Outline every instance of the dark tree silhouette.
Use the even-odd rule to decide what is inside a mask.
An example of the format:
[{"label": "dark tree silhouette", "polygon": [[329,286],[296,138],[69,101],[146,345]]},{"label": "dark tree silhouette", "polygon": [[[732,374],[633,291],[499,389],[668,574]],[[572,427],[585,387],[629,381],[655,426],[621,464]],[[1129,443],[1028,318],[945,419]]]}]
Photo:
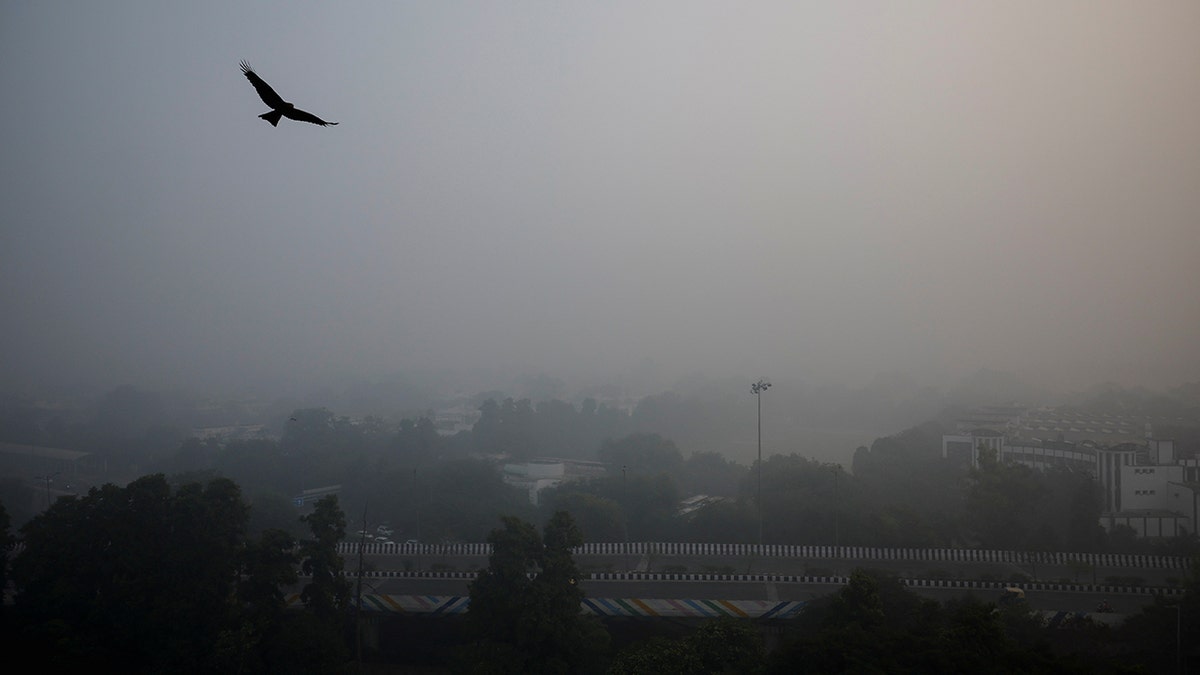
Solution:
[{"label": "dark tree silhouette", "polygon": [[43,671],[72,672],[81,670],[176,673],[221,672],[213,646],[239,624],[238,605],[231,602],[239,580],[238,565],[248,513],[237,486],[226,479],[180,485],[175,491],[162,474],[141,477],[123,488],[108,483],[81,497],[65,496],[20,529],[27,547],[13,560],[11,572],[17,594],[12,607],[19,633],[8,634],[31,658],[35,653]]},{"label": "dark tree silhouette", "polygon": [[294,104],[286,101],[255,73],[248,63],[243,60],[240,64],[243,73],[253,86],[265,104],[273,109],[258,116],[276,127],[282,116],[297,121],[307,122],[323,126],[336,125],[338,122],[328,122],[308,112],[295,108]]},{"label": "dark tree silhouette", "polygon": [[569,513],[559,511],[552,516],[540,538],[533,525],[511,515],[501,518],[503,527],[492,531],[487,540],[493,546],[488,565],[470,585],[470,602],[467,615],[467,630],[473,642],[460,648],[453,665],[456,672],[482,675],[572,673],[600,672],[609,637],[601,623],[582,614],[580,609],[584,594],[577,582],[579,574],[570,550],[584,542]]}]

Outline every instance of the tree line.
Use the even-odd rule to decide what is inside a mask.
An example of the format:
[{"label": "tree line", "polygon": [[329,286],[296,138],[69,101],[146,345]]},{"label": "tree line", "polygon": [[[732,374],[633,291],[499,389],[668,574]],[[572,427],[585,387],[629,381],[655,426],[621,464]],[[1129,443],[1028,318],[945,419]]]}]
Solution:
[{"label": "tree line", "polygon": [[[973,547],[998,549],[1185,553],[1195,547],[1195,535],[1168,542],[1139,541],[1127,527],[1105,532],[1098,526],[1101,504],[1097,485],[1086,475],[1061,471],[1042,472],[987,461],[974,470],[941,458],[942,423],[930,421],[856,449],[851,467],[814,461],[798,446],[792,453],[767,456],[761,467],[737,462],[718,452],[686,448],[668,435],[645,429],[660,425],[677,429],[706,408],[678,395],[644,398],[632,413],[586,401],[579,407],[563,402],[484,398],[475,427],[452,436],[439,435],[433,416],[422,414],[391,424],[377,418],[354,419],[323,408],[299,408],[288,413],[277,438],[226,441],[187,438],[145,454],[126,465],[200,481],[223,476],[239,484],[254,507],[249,525],[254,532],[274,527],[298,535],[290,501],[305,489],[339,485],[343,505],[352,513],[366,513],[372,525],[387,525],[398,541],[483,541],[500,513],[534,520],[568,509],[588,539],[755,543],[761,526],[764,543],[926,547]],[[504,482],[503,464],[542,455],[600,461],[608,473],[542,491],[534,507],[528,493]],[[107,439],[156,437],[151,402],[124,388],[105,399]],[[0,493],[19,525],[33,515],[35,500],[29,480],[0,480]],[[700,494],[712,497],[704,508],[681,514],[680,500]],[[63,431],[48,422],[38,427],[45,436]]]},{"label": "tree line", "polygon": [[[480,675],[588,673],[630,674],[911,672],[1048,673],[1168,672],[1200,659],[1200,580],[1194,565],[1181,601],[1159,600],[1115,628],[1077,616],[1053,625],[1021,603],[1006,605],[970,595],[943,604],[917,595],[889,575],[859,568],[842,589],[809,601],[799,617],[764,626],[748,620],[721,619],[688,626],[666,620],[625,626],[581,613],[584,591],[571,551],[585,540],[569,512],[554,511],[540,528],[514,515],[500,518],[487,537],[493,551],[469,588],[470,602],[466,617],[431,619],[422,630],[439,634],[440,650],[381,652],[364,648],[349,575],[335,549],[347,522],[335,496],[325,497],[300,519],[310,533],[299,541],[276,529],[248,535],[248,505],[232,481],[179,482],[151,474],[122,487],[107,484],[83,497],[65,497],[19,529],[24,548],[13,560],[0,560],[0,570],[11,571],[13,602],[0,608],[0,627],[7,656],[57,673],[81,670],[158,673],[361,673],[364,663],[406,664],[431,671]],[[12,542],[5,508],[0,507],[0,552]],[[286,594],[299,585],[303,610],[287,610]]]},{"label": "tree line", "polygon": [[[1086,475],[1064,471],[1036,471],[1020,466],[985,461],[976,469],[953,465],[940,458],[940,427],[930,423],[878,441],[856,453],[851,470],[794,454],[766,457],[761,468],[761,507],[758,467],[735,463],[715,453],[684,453],[670,440],[655,434],[636,434],[603,442],[593,457],[608,467],[605,475],[571,481],[540,491],[536,507],[527,491],[504,482],[502,462],[435,451],[428,461],[410,463],[386,452],[375,454],[344,450],[337,444],[261,441],[235,442],[214,449],[206,462],[179,462],[176,466],[201,466],[171,474],[199,482],[223,476],[245,487],[247,500],[255,506],[248,523],[252,532],[276,528],[299,536],[291,500],[306,488],[339,485],[342,502],[350,513],[366,515],[372,535],[377,524],[387,525],[396,541],[413,539],[428,543],[483,541],[500,513],[536,521],[559,509],[569,511],[590,541],[676,541],[718,543],[757,543],[760,524],[764,543],[908,547],[958,547],[1032,551],[1186,553],[1195,549],[1194,535],[1165,541],[1138,539],[1123,527],[1107,533],[1099,525],[1101,502],[1098,485]],[[680,502],[693,495],[708,495],[704,507],[684,513]],[[434,434],[427,439],[432,448],[444,449],[447,440]]]},{"label": "tree line", "polygon": [[[162,473],[140,477],[122,488],[108,483],[80,497],[64,497],[20,528],[21,551],[11,560],[10,579],[15,590],[12,604],[4,608],[8,655],[23,654],[50,672],[89,670],[118,672],[207,673],[332,672],[346,660],[346,608],[349,589],[335,545],[344,537],[345,521],[334,497],[319,502],[311,513],[298,519],[309,531],[299,540],[283,530],[268,529],[251,538],[247,529],[250,510],[237,485],[228,479],[171,484]],[[305,611],[287,612],[286,593],[297,584],[300,571],[310,578],[300,589]]]}]

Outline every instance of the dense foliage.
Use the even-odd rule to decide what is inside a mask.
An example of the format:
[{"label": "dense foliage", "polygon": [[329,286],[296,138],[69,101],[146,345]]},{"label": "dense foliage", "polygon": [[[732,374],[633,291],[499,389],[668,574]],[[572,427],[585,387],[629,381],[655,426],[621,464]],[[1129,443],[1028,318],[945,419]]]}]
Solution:
[{"label": "dense foliage", "polygon": [[[1195,664],[1200,657],[1200,625],[1188,621],[1200,618],[1200,585],[1194,579],[1188,583],[1189,593],[1177,605],[1161,601],[1115,628],[1079,618],[1053,625],[1023,604],[999,606],[992,600],[969,595],[944,605],[909,591],[895,577],[862,568],[853,573],[844,588],[810,601],[798,618],[766,625],[728,619],[709,621],[678,636],[655,635],[628,645],[615,654],[608,671],[613,675],[640,673],[737,673],[741,675],[787,673],[1102,673],[1177,672],[1179,664]],[[1176,619],[1181,627],[1177,645]],[[767,650],[768,641],[778,643]]]},{"label": "dense foliage", "polygon": [[581,614],[580,607],[584,594],[578,583],[579,575],[570,550],[584,541],[569,515],[561,511],[554,514],[546,524],[540,538],[532,525],[513,517],[504,517],[502,528],[493,531],[488,538],[493,547],[488,566],[471,585],[468,625],[472,642],[457,655],[456,670],[466,673],[513,674],[534,674],[599,672],[600,662],[607,650],[607,634],[596,619]]},{"label": "dense foliage", "polygon": [[[14,604],[2,616],[6,653],[15,661],[34,659],[51,673],[81,670],[159,673],[333,673],[351,670],[354,624],[344,563],[332,547],[344,537],[345,519],[335,496],[323,498],[301,520],[309,532],[298,541],[288,532],[269,529],[252,538],[245,533],[250,514],[237,485],[226,479],[171,484],[163,475],[149,475],[122,487],[107,485],[78,498],[64,497],[19,530],[23,547],[12,561]],[[584,540],[569,513],[557,511],[538,529],[520,518],[506,516],[488,538],[494,549],[487,568],[473,582],[465,634],[450,619],[427,622],[422,630],[446,633],[438,639],[452,645],[435,665],[466,673],[671,673],[1006,672],[1085,673],[1170,672],[1180,664],[1200,663],[1200,565],[1193,566],[1182,599],[1159,600],[1115,628],[1077,619],[1052,628],[1021,604],[999,607],[989,598],[966,597],[944,605],[912,593],[891,576],[857,569],[844,588],[809,602],[799,618],[766,624],[726,619],[683,628],[669,620],[637,629],[657,634],[640,640],[611,643],[606,625],[579,612],[584,595],[571,551]],[[285,610],[285,590],[299,585],[306,610]],[[0,509],[0,541],[10,541],[8,528]],[[791,460],[802,478],[807,470],[829,471]]]},{"label": "dense foliage", "polygon": [[[23,654],[34,654],[42,666],[57,672],[80,670],[159,673],[276,672],[328,672],[346,657],[342,635],[323,628],[330,607],[314,603],[313,612],[285,615],[283,589],[296,581],[296,564],[315,570],[337,558],[334,538],[326,537],[314,523],[314,538],[297,558],[289,533],[268,529],[252,540],[245,535],[249,509],[235,483],[226,479],[172,485],[160,474],[141,477],[124,488],[109,484],[78,498],[65,497],[20,529],[24,548],[12,562],[12,578],[16,592],[8,636]],[[339,572],[321,578],[336,585]],[[324,511],[337,513],[335,500]]]}]

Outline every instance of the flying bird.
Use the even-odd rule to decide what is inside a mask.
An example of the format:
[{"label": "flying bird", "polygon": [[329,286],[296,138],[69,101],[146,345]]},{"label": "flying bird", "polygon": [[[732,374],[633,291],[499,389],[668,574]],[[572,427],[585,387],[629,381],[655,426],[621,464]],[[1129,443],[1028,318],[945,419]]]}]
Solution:
[{"label": "flying bird", "polygon": [[243,73],[253,86],[261,98],[272,110],[257,116],[276,126],[283,116],[293,120],[307,122],[322,126],[337,125],[337,122],[328,122],[308,112],[296,108],[292,103],[284,101],[265,81],[261,79],[245,61],[241,61],[240,65]]}]

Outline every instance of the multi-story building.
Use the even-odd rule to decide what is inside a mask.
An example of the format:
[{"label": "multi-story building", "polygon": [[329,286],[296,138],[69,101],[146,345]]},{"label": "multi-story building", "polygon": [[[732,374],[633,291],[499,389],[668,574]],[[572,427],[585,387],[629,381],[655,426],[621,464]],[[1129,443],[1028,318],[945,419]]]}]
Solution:
[{"label": "multi-story building", "polygon": [[[1147,424],[1142,442],[1121,441],[1110,445],[1103,445],[1091,440],[1072,441],[1061,438],[1051,441],[1022,438],[1013,434],[1013,425],[1006,425],[1008,433],[986,428],[977,428],[943,436],[943,457],[978,467],[980,450],[995,452],[998,461],[1023,464],[1039,470],[1055,468],[1086,472],[1102,487],[1104,500],[1101,523],[1108,531],[1119,525],[1129,526],[1141,537],[1170,537],[1195,532],[1200,520],[1200,459],[1179,459],[1173,440],[1154,437]],[[1100,427],[1109,438],[1129,437],[1128,423],[1123,420],[1111,420],[1111,427]],[[1085,427],[1071,426],[1069,430],[1074,433]],[[1026,426],[1023,419],[1018,427]]]}]

